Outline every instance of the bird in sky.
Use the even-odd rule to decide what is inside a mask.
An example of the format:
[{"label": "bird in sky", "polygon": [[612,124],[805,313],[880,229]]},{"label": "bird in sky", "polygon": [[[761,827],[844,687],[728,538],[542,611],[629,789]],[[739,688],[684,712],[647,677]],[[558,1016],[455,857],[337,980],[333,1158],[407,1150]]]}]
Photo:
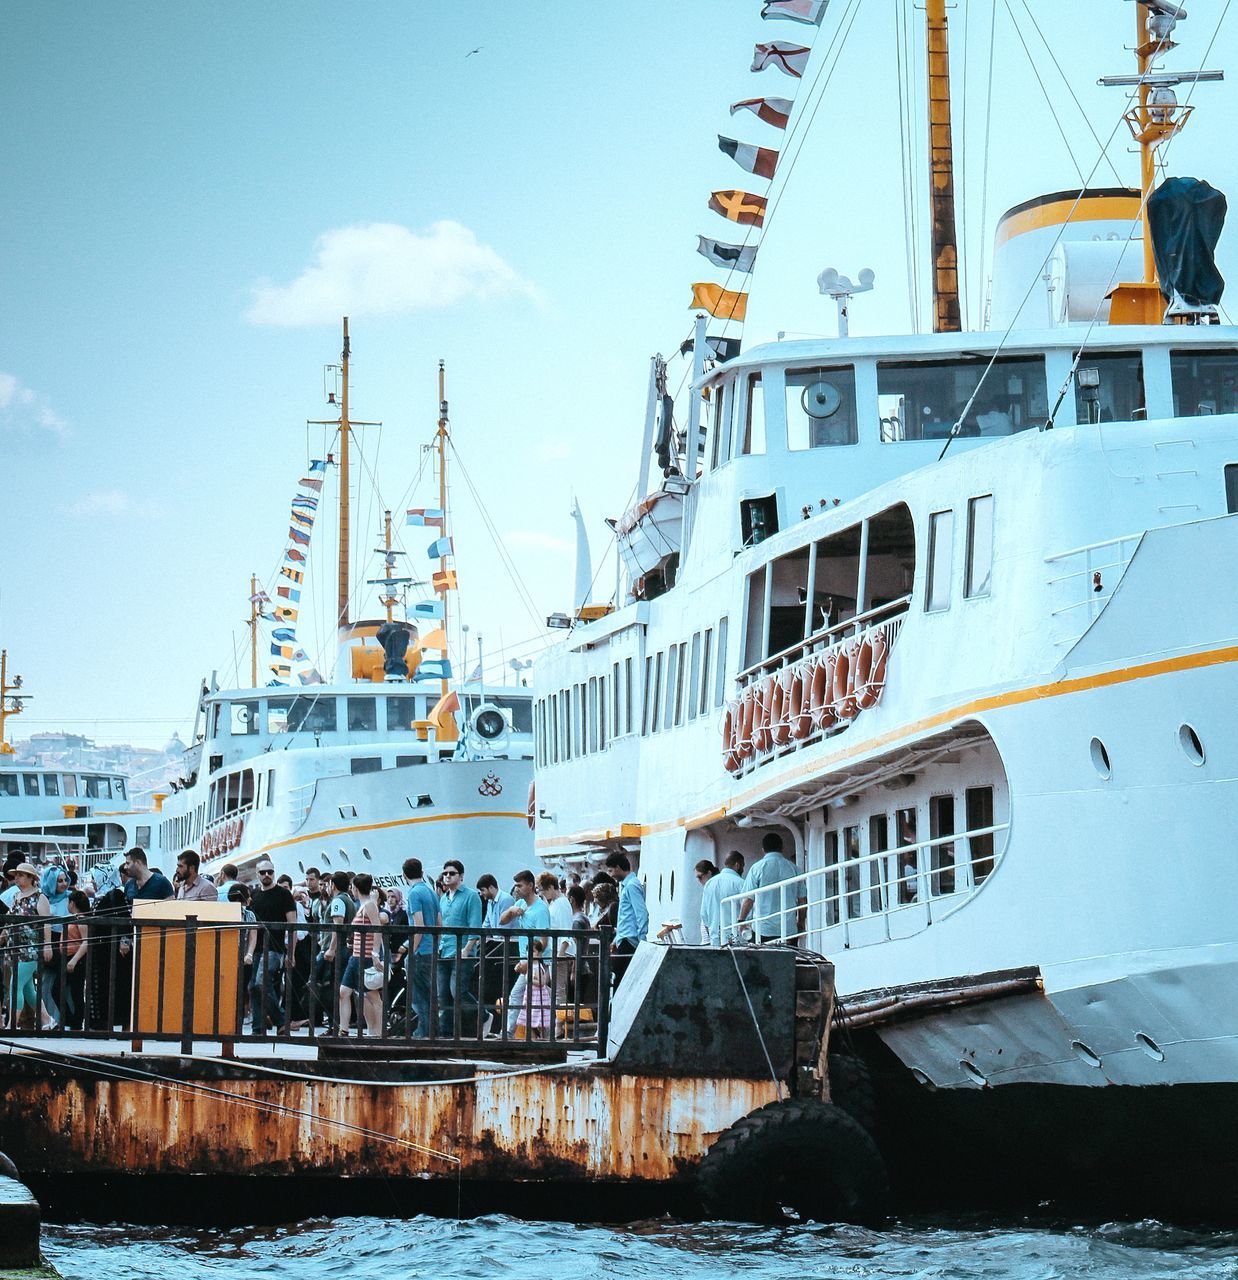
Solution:
[{"label": "bird in sky", "polygon": [[466,58],[474,55],[481,52],[484,46],[479,46],[466,53]]}]

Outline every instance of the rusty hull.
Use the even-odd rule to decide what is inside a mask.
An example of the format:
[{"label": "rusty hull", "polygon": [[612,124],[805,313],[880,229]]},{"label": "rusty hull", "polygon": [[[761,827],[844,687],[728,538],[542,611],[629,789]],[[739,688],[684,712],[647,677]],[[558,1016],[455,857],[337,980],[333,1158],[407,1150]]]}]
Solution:
[{"label": "rusty hull", "polygon": [[686,1176],[723,1129],[777,1096],[773,1080],[622,1075],[593,1063],[521,1075],[479,1070],[470,1083],[343,1083],[326,1079],[287,1079],[246,1071],[243,1063],[224,1072],[177,1059],[127,1059],[128,1065],[176,1080],[98,1078],[94,1073],[9,1058],[5,1064],[0,1119],[5,1148],[21,1169],[32,1174],[111,1173],[364,1177],[530,1181],[602,1180],[669,1184]]}]

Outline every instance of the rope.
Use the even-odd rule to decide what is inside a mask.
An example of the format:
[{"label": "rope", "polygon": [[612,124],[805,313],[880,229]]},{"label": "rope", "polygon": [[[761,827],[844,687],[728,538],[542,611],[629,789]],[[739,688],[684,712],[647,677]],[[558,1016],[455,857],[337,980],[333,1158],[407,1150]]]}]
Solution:
[{"label": "rope", "polygon": [[779,1102],[783,1099],[783,1086],[775,1070],[745,981],[739,966],[735,948],[731,947],[729,950],[754,1027],[773,1082],[775,1086]]}]

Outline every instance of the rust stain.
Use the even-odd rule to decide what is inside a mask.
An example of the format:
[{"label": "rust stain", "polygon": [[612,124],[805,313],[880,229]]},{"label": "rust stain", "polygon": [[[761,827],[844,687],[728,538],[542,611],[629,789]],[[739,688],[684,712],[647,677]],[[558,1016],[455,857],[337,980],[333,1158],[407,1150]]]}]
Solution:
[{"label": "rust stain", "polygon": [[591,1067],[538,1075],[481,1075],[470,1085],[381,1086],[237,1076],[229,1079],[185,1080],[181,1088],[141,1079],[97,1080],[71,1073],[10,1075],[0,1096],[0,1126],[8,1153],[30,1172],[115,1171],[174,1174],[436,1177],[547,1181],[582,1179],[669,1182],[686,1176],[722,1129],[777,1096],[772,1081],[721,1078],[633,1077]]}]

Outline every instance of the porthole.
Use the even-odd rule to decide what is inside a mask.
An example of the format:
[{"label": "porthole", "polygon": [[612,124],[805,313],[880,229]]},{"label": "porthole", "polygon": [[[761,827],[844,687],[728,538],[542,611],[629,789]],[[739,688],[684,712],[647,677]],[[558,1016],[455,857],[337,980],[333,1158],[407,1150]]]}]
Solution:
[{"label": "porthole", "polygon": [[1104,779],[1109,779],[1112,773],[1112,769],[1108,752],[1104,743],[1098,737],[1092,737],[1090,747],[1092,762],[1099,776]]},{"label": "porthole", "polygon": [[331,859],[329,855],[325,850],[321,854],[321,860],[324,866],[331,867]]},{"label": "porthole", "polygon": [[303,861],[298,861],[298,868],[302,875],[306,874],[305,873],[305,867]]},{"label": "porthole", "polygon": [[959,1060],[959,1066],[966,1078],[972,1083],[987,1088],[988,1082],[984,1074],[968,1059]]},{"label": "porthole", "polygon": [[350,864],[350,857],[348,853],[344,848],[339,848],[339,855],[342,861],[346,864]]},{"label": "porthole", "polygon": [[367,847],[363,847],[361,851],[364,859],[368,861],[372,861],[372,855]]},{"label": "porthole", "polygon": [[1102,1068],[1102,1062],[1099,1056],[1085,1044],[1080,1041],[1076,1040],[1071,1042],[1071,1048],[1078,1059],[1086,1065],[1098,1069]]},{"label": "porthole", "polygon": [[1202,742],[1196,731],[1191,725],[1185,723],[1180,726],[1178,733],[1178,740],[1183,752],[1191,763],[1199,766],[1205,762],[1206,756]]},{"label": "porthole", "polygon": [[1153,1038],[1139,1031],[1134,1037],[1141,1050],[1154,1061],[1163,1062],[1165,1056],[1163,1051]]},{"label": "porthole", "polygon": [[662,902],[663,884],[663,877],[660,873],[658,884],[658,901]]},{"label": "porthole", "polygon": [[675,872],[673,869],[670,874],[669,891],[673,901],[675,894]]}]

